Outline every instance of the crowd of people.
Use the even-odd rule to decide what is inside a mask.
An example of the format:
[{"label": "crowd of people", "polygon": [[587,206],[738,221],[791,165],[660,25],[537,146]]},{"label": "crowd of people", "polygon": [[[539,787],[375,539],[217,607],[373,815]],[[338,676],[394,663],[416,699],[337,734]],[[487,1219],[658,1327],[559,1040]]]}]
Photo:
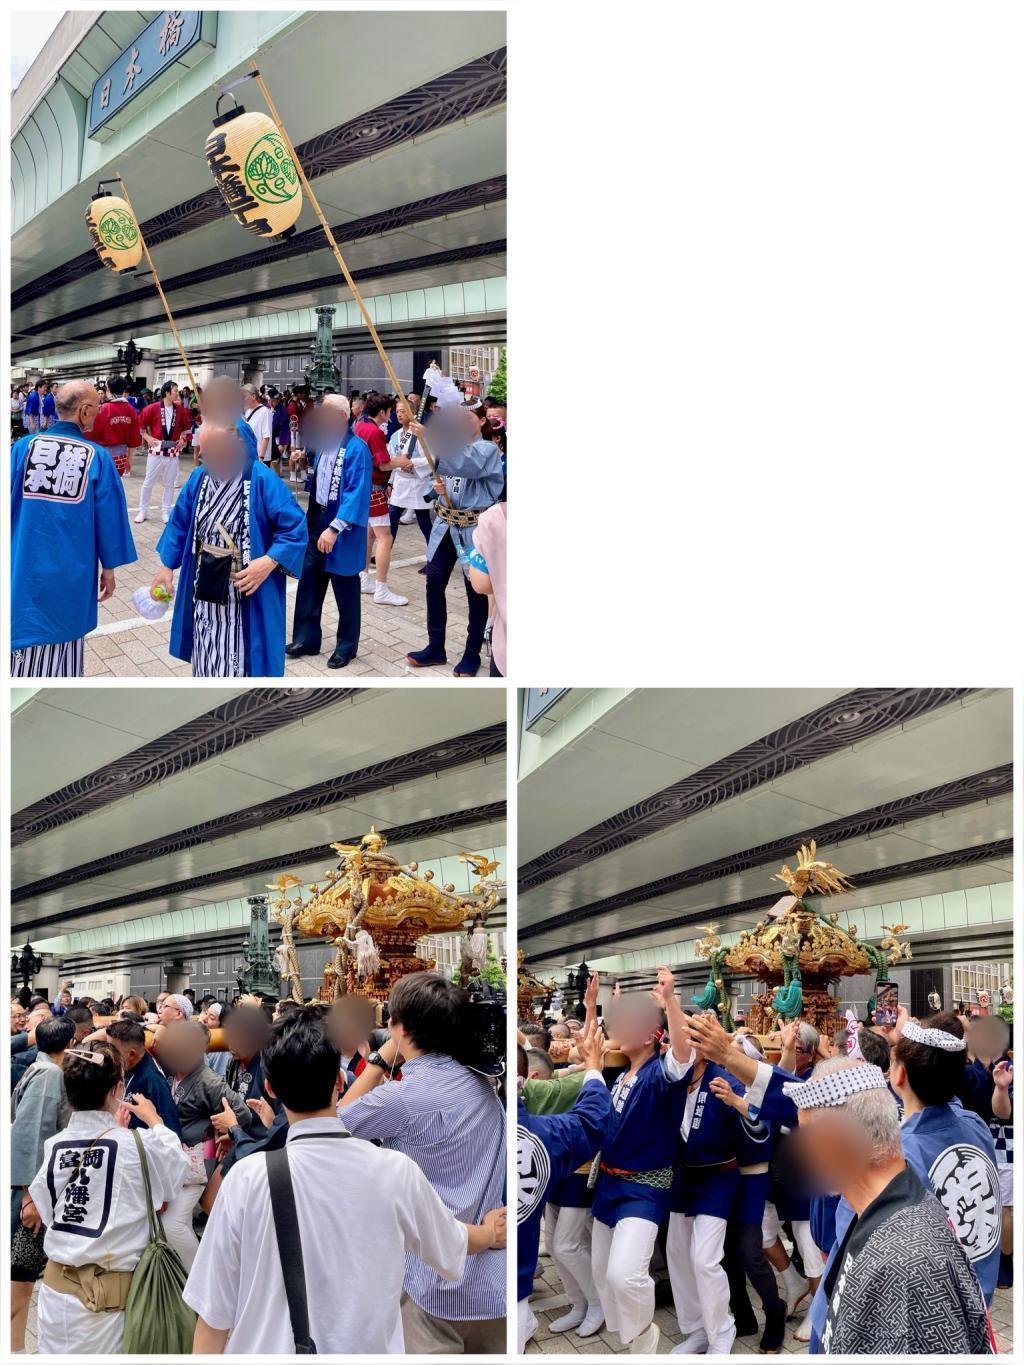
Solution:
[{"label": "crowd of people", "polygon": [[[501,1080],[478,1069],[470,997],[439,974],[419,970],[399,980],[383,1009],[362,996],[344,995],[331,1005],[241,996],[231,1005],[185,993],[98,1001],[65,989],[52,1005],[41,997],[12,1001],[12,1329],[14,1353],[24,1353],[27,1315],[37,1285],[38,1352],[65,1355],[120,1353],[136,1334],[141,1295],[132,1278],[156,1237],[169,1243],[182,1287],[174,1308],[186,1317],[194,1353],[502,1353],[506,1343],[505,1238],[505,1108]],[[167,1340],[152,1349],[178,1350]]]},{"label": "crowd of people", "polygon": [[[550,1333],[576,1332],[581,1348],[605,1326],[633,1353],[654,1353],[660,1340],[655,1306],[672,1306],[681,1338],[672,1353],[729,1355],[737,1338],[758,1336],[761,1353],[779,1353],[790,1318],[810,1352],[841,1355],[988,1354],[996,1349],[988,1311],[996,1286],[1012,1284],[1012,1068],[1009,1027],[1001,1017],[941,1010],[915,1020],[901,1007],[894,1027],[856,1019],[829,1038],[800,1018],[758,1037],[741,1022],[727,1033],[714,1011],[683,1010],[671,972],[662,966],[653,993],[616,993],[599,1020],[597,974],[589,978],[582,1015],[520,1023],[518,1062],[518,1338],[521,1352],[540,1325],[531,1305],[542,1238],[568,1298],[568,1309],[549,1322]],[[761,1300],[763,1329],[755,1317],[750,1290]]]},{"label": "crowd of people", "polygon": [[[460,405],[441,409],[412,392],[404,402],[378,391],[311,395],[307,388],[253,387],[218,376],[199,395],[168,380],[156,392],[116,375],[101,385],[74,379],[55,385],[44,379],[12,391],[12,676],[35,677],[83,676],[85,637],[97,627],[98,605],[117,593],[117,569],[139,560],[132,528],[160,512],[165,528],[155,548],[159,563],[141,611],[153,620],[172,602],[170,654],[191,664],[194,677],[282,677],[286,658],[321,653],[321,609],[331,587],[340,616],[327,667],[344,669],[359,653],[362,597],[398,610],[410,602],[389,583],[393,547],[402,525],[416,526],[423,541],[427,643],[405,656],[414,669],[448,664],[447,585],[457,565],[466,588],[468,625],[455,676],[476,677],[489,641],[491,676],[504,676],[506,665],[505,584],[507,409],[498,399],[455,393]],[[124,483],[144,453],[136,509],[130,511]],[[288,575],[298,580],[291,631],[287,624],[285,581]],[[191,454],[192,471],[180,489],[180,464]],[[422,451],[427,427],[434,472]]]}]

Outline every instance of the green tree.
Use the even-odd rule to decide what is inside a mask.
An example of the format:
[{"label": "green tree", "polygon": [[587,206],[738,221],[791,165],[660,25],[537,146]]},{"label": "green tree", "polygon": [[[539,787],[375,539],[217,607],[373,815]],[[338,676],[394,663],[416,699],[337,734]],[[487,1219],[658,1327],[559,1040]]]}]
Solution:
[{"label": "green tree", "polygon": [[500,356],[498,367],[491,380],[489,387],[488,394],[497,400],[503,405],[507,403],[507,347],[501,347]]}]

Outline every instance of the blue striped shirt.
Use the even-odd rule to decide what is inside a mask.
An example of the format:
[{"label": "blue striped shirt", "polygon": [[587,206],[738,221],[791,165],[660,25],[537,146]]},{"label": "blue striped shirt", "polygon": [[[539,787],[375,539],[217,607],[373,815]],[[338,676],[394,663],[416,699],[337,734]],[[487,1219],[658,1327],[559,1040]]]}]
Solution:
[{"label": "blue striped shirt", "polygon": [[[489,1081],[443,1054],[423,1054],[403,1064],[401,1081],[384,1083],[339,1111],[346,1127],[360,1138],[381,1140],[384,1146],[408,1155],[418,1165],[445,1205],[465,1224],[479,1224],[488,1210],[502,1206],[505,1180],[505,1117],[503,1108]],[[506,1257],[504,1249],[492,1249],[468,1258],[466,1271],[460,1281],[446,1281],[412,1254],[406,1256],[404,1290],[426,1313],[449,1322],[499,1318],[506,1315]]]}]

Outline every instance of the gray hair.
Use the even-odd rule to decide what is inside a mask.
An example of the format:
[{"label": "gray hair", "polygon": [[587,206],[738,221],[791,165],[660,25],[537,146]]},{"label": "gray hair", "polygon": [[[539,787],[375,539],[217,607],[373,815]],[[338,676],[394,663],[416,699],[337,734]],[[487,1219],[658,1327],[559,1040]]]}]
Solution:
[{"label": "gray hair", "polygon": [[[903,1156],[900,1132],[899,1111],[896,1100],[888,1089],[877,1088],[858,1092],[849,1096],[841,1107],[844,1114],[853,1119],[863,1131],[872,1148],[872,1159],[875,1163]],[[814,1068],[809,1079],[813,1080],[828,1074],[862,1065],[858,1060],[843,1056],[820,1061]]]},{"label": "gray hair", "polygon": [[330,407],[337,408],[342,410],[346,418],[350,418],[351,414],[350,404],[348,398],[343,395],[331,393],[324,396],[321,407],[325,408]]},{"label": "gray hair", "polygon": [[255,386],[250,383],[248,383],[242,386],[242,392],[255,398],[258,397],[258,392]]},{"label": "gray hair", "polygon": [[817,1050],[820,1038],[818,1030],[812,1025],[806,1022],[802,1022],[798,1025],[797,1034],[797,1039],[802,1050],[813,1053]]}]

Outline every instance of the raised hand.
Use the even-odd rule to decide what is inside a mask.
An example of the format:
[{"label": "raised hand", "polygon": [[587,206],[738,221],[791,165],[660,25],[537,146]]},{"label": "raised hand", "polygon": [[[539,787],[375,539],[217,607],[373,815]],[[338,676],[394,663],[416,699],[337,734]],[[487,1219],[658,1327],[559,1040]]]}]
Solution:
[{"label": "raised hand", "polygon": [[741,1103],[745,1103],[742,1097],[736,1093],[725,1078],[720,1076],[714,1076],[708,1084],[709,1091],[730,1108],[739,1108]]}]

